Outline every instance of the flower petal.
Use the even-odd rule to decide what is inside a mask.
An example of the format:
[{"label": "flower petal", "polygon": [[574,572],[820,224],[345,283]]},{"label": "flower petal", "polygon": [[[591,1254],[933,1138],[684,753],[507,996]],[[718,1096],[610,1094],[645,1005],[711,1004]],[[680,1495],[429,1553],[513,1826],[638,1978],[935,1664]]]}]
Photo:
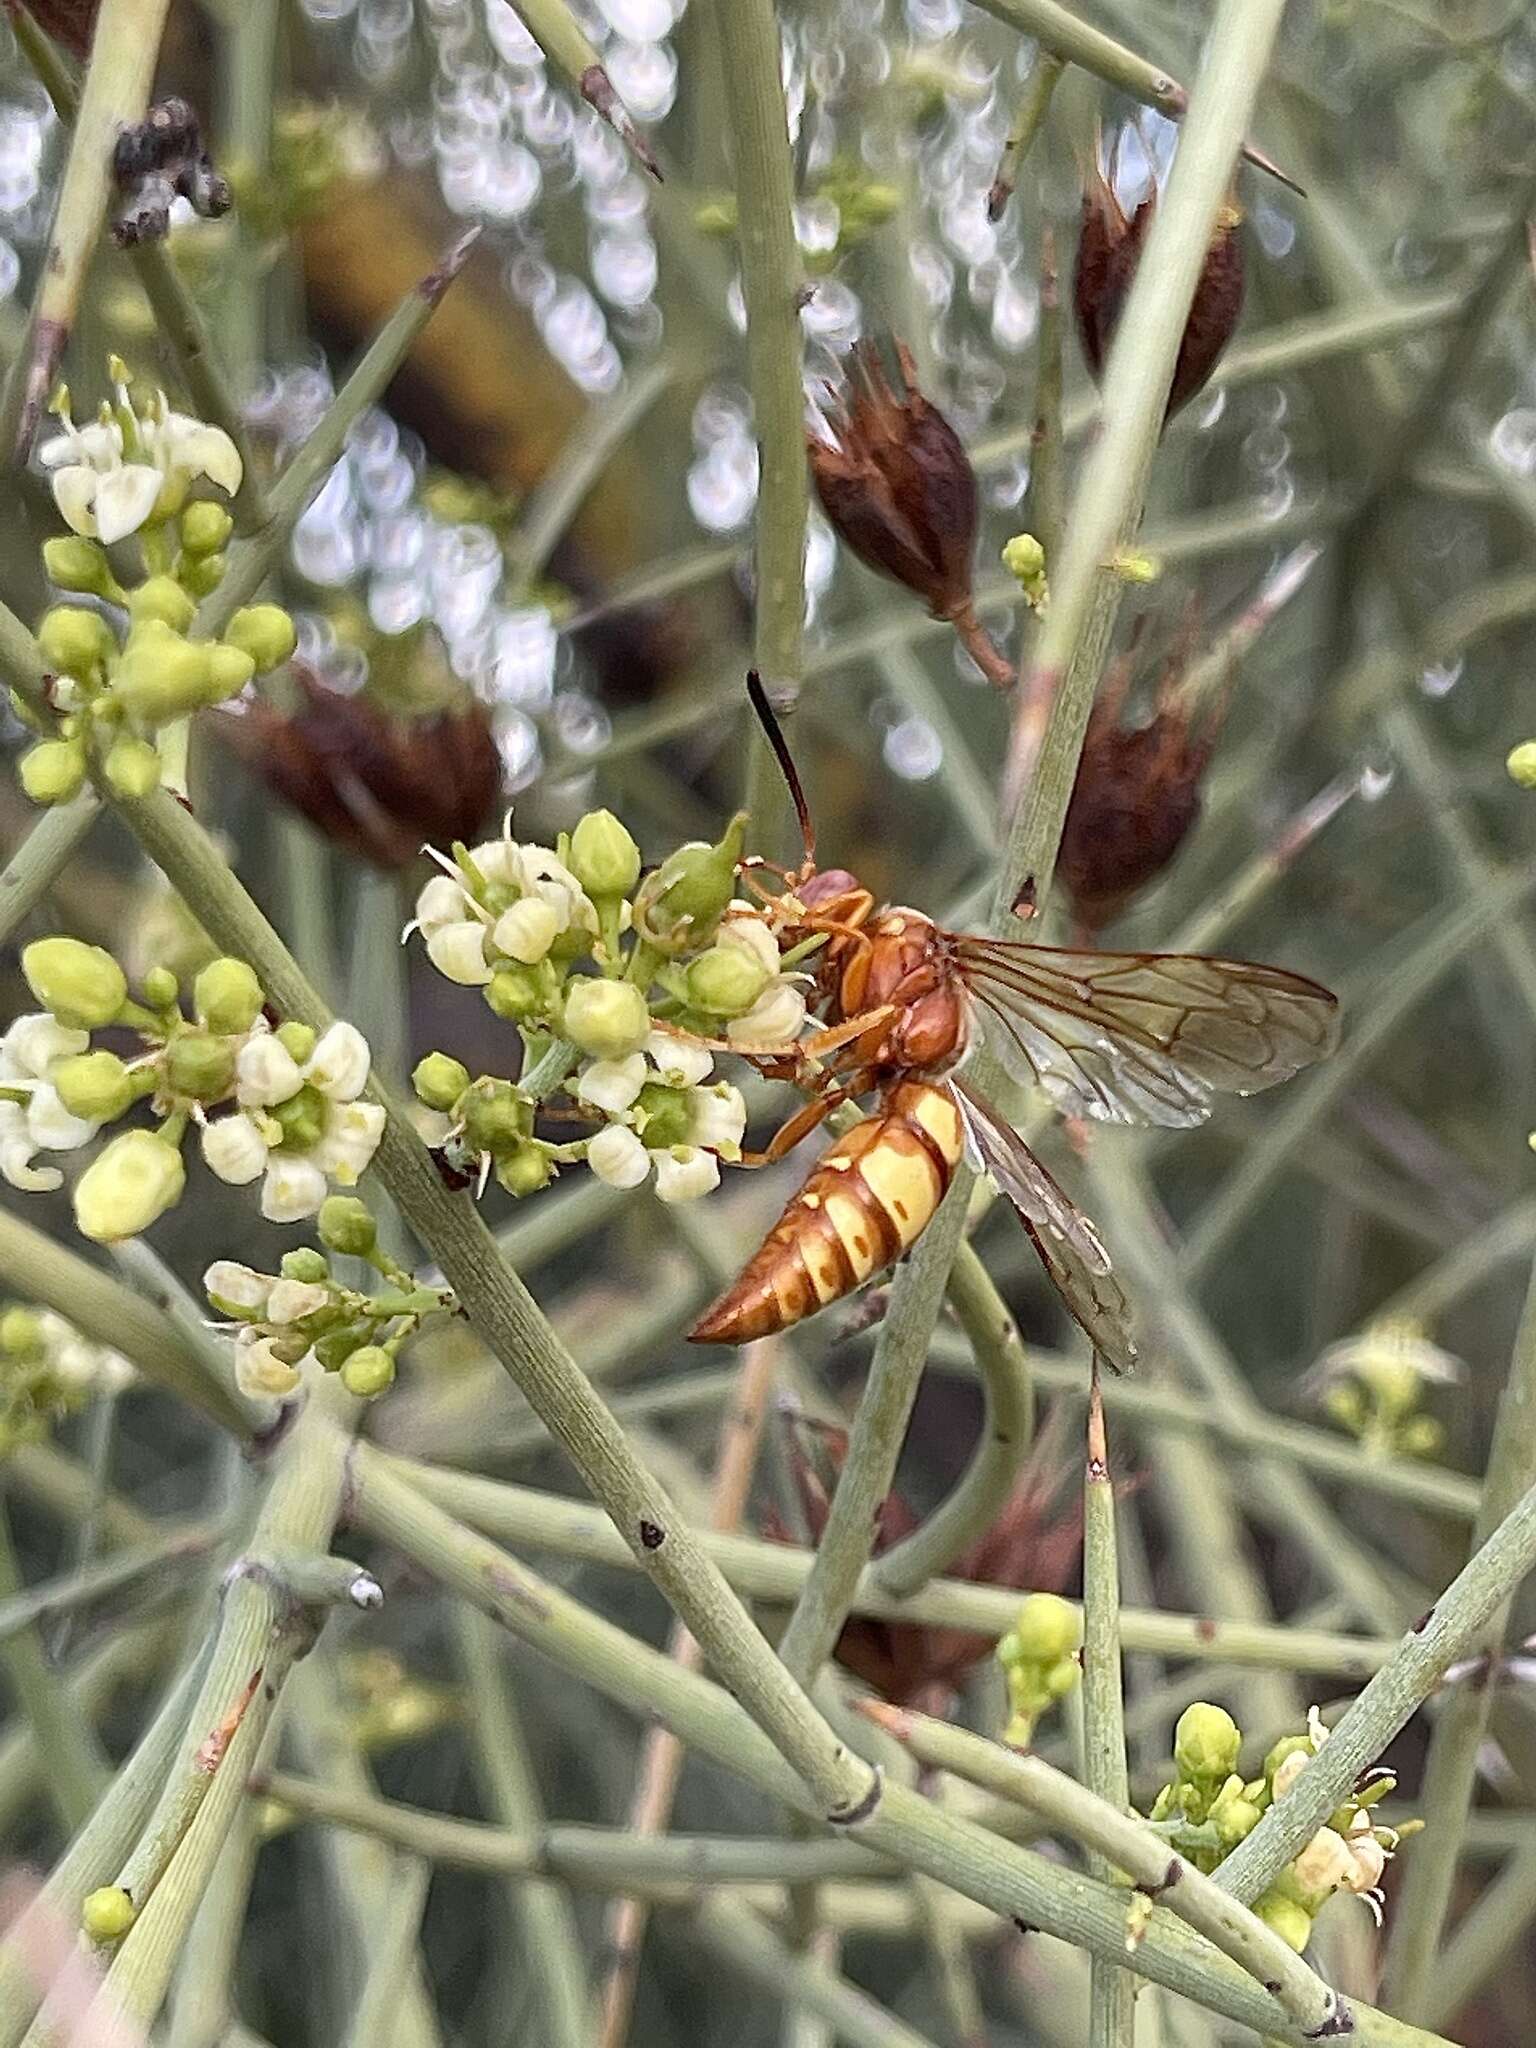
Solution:
[{"label": "flower petal", "polygon": [[228,1185],[246,1185],[261,1176],[268,1163],[268,1149],[260,1130],[251,1118],[238,1114],[224,1117],[203,1126],[200,1138],[202,1155],[210,1170]]},{"label": "flower petal", "polygon": [[590,1104],[610,1115],[619,1115],[634,1103],[645,1084],[647,1072],[644,1055],[638,1052],[624,1058],[591,1061],[581,1070],[576,1086],[576,1099]]},{"label": "flower petal", "polygon": [[659,1199],[670,1204],[695,1200],[710,1192],[720,1184],[719,1162],[713,1153],[691,1146],[677,1146],[664,1151],[658,1150],[651,1154],[656,1170],[656,1192]]},{"label": "flower petal", "polygon": [[591,1139],[587,1153],[587,1164],[594,1174],[607,1185],[623,1189],[639,1186],[648,1177],[651,1167],[651,1157],[633,1131],[621,1124],[608,1124]]},{"label": "flower petal", "polygon": [[304,1078],[332,1100],[350,1102],[359,1094],[367,1081],[371,1063],[371,1054],[367,1040],[355,1026],[345,1021],[336,1021],[322,1034],[303,1070]]},{"label": "flower petal", "polygon": [[93,511],[99,480],[97,473],[88,466],[75,464],[59,469],[53,477],[52,485],[55,502],[65,521],[76,534],[89,538],[97,537],[98,527]]},{"label": "flower petal", "polygon": [[261,1197],[261,1212],[270,1221],[278,1223],[298,1222],[318,1211],[328,1192],[325,1174],[309,1159],[275,1154],[264,1175]]},{"label": "flower petal", "polygon": [[[138,530],[154,509],[164,480],[157,469],[141,464],[124,463],[97,479],[93,509],[99,536],[104,544],[111,544]],[[61,472],[55,483],[55,495],[57,499],[59,483],[68,472]]]}]

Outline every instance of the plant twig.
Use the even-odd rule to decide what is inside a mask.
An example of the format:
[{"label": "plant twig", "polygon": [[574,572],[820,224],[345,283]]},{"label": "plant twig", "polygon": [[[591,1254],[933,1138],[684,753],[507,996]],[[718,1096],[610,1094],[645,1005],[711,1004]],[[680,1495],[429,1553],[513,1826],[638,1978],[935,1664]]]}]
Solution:
[{"label": "plant twig", "polygon": [[374,1930],[370,1949],[368,1974],[346,2037],[347,2048],[372,2048],[391,2037],[413,1970],[420,1925],[432,1876],[431,1865],[421,1859],[405,1856],[395,1858],[379,1924]]},{"label": "plant twig", "polygon": [[[91,1725],[48,1660],[35,1620],[23,1614],[0,1638],[0,1656],[9,1689],[32,1730],[42,1763],[45,1788],[62,1828],[71,1833],[86,1820],[110,1777],[109,1764]],[[8,1606],[24,1605],[26,1592],[14,1548],[9,1517],[0,1500],[0,1598]]]},{"label": "plant twig", "polygon": [[[1098,1359],[1094,1356],[1088,1403],[1083,1493],[1083,1588],[1084,1630],[1081,1656],[1085,1776],[1088,1792],[1117,1812],[1129,1805],[1119,1627],[1120,1589],[1114,1489],[1109,1463]],[[1089,2048],[1125,2048],[1134,2038],[1135,1979],[1120,1965],[1096,1956],[1090,1970]],[[1099,1853],[1089,1865],[1097,1877],[1111,1879],[1116,1864]]]},{"label": "plant twig", "polygon": [[201,1525],[172,1529],[143,1546],[117,1552],[104,1560],[89,1562],[56,1577],[15,1592],[0,1601],[0,1643],[39,1620],[55,1618],[123,1590],[149,1575],[165,1572],[169,1567],[202,1558],[219,1538],[217,1529]]},{"label": "plant twig", "polygon": [[99,813],[99,801],[93,789],[86,788],[66,803],[48,808],[33,823],[0,874],[0,944],[7,940],[47,893],[87,837]]}]

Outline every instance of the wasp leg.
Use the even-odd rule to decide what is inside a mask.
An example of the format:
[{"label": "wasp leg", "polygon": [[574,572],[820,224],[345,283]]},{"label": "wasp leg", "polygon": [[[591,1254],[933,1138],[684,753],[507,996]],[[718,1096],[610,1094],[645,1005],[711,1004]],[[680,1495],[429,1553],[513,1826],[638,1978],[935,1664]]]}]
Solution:
[{"label": "wasp leg", "polygon": [[830,1089],[799,1108],[783,1123],[763,1150],[744,1152],[737,1164],[751,1168],[767,1166],[778,1162],[825,1120],[828,1115],[851,1096],[847,1088]]}]

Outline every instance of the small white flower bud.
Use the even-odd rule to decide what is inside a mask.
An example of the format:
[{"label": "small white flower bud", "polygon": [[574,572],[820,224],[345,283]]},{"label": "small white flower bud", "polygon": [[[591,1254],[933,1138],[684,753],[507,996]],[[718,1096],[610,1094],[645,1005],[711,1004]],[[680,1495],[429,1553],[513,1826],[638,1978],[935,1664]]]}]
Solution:
[{"label": "small white flower bud", "polygon": [[371,1057],[367,1040],[355,1026],[345,1021],[338,1021],[329,1026],[321,1036],[303,1070],[304,1078],[331,1100],[348,1103],[358,1096],[368,1079]]},{"label": "small white flower bud", "polygon": [[646,1080],[646,1063],[643,1054],[635,1053],[623,1059],[591,1061],[582,1069],[576,1084],[576,1098],[599,1109],[610,1115],[619,1115],[636,1101]]},{"label": "small white flower bud", "polygon": [[235,1358],[235,1378],[240,1391],[249,1398],[284,1398],[300,1385],[301,1375],[297,1367],[278,1357],[269,1338],[257,1338],[249,1343],[237,1343]]},{"label": "small white flower bud", "polygon": [[651,1154],[656,1168],[656,1192],[661,1201],[672,1204],[695,1200],[710,1192],[720,1184],[719,1162],[713,1153],[691,1146],[678,1146]]},{"label": "small white flower bud", "polygon": [[492,978],[492,971],[486,961],[484,947],[485,927],[475,919],[462,919],[437,928],[428,938],[428,955],[434,967],[449,980],[464,986],[485,986]]},{"label": "small white flower bud", "polygon": [[1323,1827],[1317,1832],[1293,1861],[1292,1868],[1297,1883],[1305,1893],[1334,1892],[1348,1885],[1355,1868],[1349,1846],[1333,1828]]},{"label": "small white flower bud", "polygon": [[663,1082],[670,1087],[693,1087],[705,1082],[712,1070],[713,1057],[708,1049],[660,1030],[653,1030],[646,1039],[644,1051]]},{"label": "small white flower bud", "polygon": [[644,993],[632,982],[591,977],[576,979],[567,990],[563,1015],[563,1031],[579,1048],[600,1060],[618,1060],[638,1051],[650,1033],[650,1016]]},{"label": "small white flower bud", "polygon": [[806,1003],[802,990],[786,977],[781,977],[768,986],[749,1011],[726,1024],[726,1037],[733,1044],[744,1046],[777,1046],[791,1044],[798,1036],[806,1019]]},{"label": "small white flower bud", "polygon": [[594,1136],[588,1147],[587,1163],[598,1179],[613,1187],[627,1189],[639,1186],[650,1175],[651,1159],[645,1148],[633,1131],[621,1124],[609,1124]]},{"label": "small white flower bud", "polygon": [[23,1074],[41,1079],[46,1076],[50,1063],[56,1059],[83,1053],[90,1047],[89,1032],[62,1026],[48,1011],[22,1015],[13,1020],[0,1041],[0,1058]]},{"label": "small white flower bud", "polygon": [[225,1313],[241,1316],[260,1316],[275,1285],[274,1278],[235,1261],[221,1260],[211,1263],[203,1275],[204,1291],[211,1303]]},{"label": "small white flower bud", "polygon": [[500,916],[492,930],[492,942],[499,952],[525,965],[533,965],[543,960],[564,927],[559,909],[538,894],[523,898],[511,906]]},{"label": "small white flower bud", "polygon": [[303,1075],[293,1056],[272,1032],[256,1032],[240,1047],[236,1062],[237,1098],[243,1105],[272,1106],[288,1100],[303,1086]]},{"label": "small white flower bud", "polygon": [[730,1161],[739,1159],[746,1122],[746,1104],[741,1092],[729,1084],[721,1083],[712,1088],[695,1090],[690,1098],[692,1142]]},{"label": "small white flower bud", "polygon": [[370,1164],[385,1130],[386,1114],[381,1105],[360,1101],[337,1105],[330,1111],[323,1136],[308,1155],[313,1164],[343,1187],[353,1187]]},{"label": "small white flower bud", "polygon": [[432,876],[424,885],[417,897],[415,907],[415,923],[426,939],[445,926],[461,920],[464,916],[465,896],[461,885],[449,875],[440,873]]},{"label": "small white flower bud", "polygon": [[31,1092],[26,1108],[27,1127],[34,1144],[40,1149],[70,1151],[88,1143],[99,1128],[99,1120],[79,1117],[66,1110],[56,1089],[48,1083],[39,1083]]},{"label": "small white flower bud", "polygon": [[272,1325],[281,1326],[296,1322],[326,1306],[330,1299],[330,1289],[323,1284],[298,1281],[280,1277],[272,1287],[264,1320]]},{"label": "small white flower bud", "polygon": [[260,1130],[249,1117],[236,1114],[205,1124],[201,1129],[200,1146],[205,1163],[218,1178],[231,1185],[245,1185],[257,1179],[265,1170],[268,1159],[268,1148]]},{"label": "small white flower bud", "polygon": [[260,1203],[262,1215],[276,1223],[293,1223],[317,1213],[328,1192],[325,1173],[308,1159],[273,1154],[264,1176]]}]

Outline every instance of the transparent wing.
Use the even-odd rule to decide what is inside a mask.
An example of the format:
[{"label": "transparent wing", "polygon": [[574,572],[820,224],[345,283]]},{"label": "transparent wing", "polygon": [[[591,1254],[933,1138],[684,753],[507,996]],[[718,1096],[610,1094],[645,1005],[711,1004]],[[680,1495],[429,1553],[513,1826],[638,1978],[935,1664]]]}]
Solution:
[{"label": "transparent wing", "polygon": [[1265,965],[1208,956],[1076,951],[965,936],[954,940],[956,962],[984,1017],[988,1042],[1014,1079],[1038,1084],[1062,1111],[1111,1122],[1176,1126],[1197,1124],[1209,1114],[1214,1094],[1247,1095],[1272,1087],[1328,1055],[1337,1043],[1338,1005],[1330,991],[1304,977]]},{"label": "transparent wing", "polygon": [[1014,1129],[961,1080],[951,1079],[949,1086],[957,1104],[975,1165],[991,1179],[1017,1212],[1061,1298],[1106,1362],[1117,1372],[1131,1372],[1138,1354],[1130,1326],[1130,1308],[1094,1224],[1068,1197]]}]

